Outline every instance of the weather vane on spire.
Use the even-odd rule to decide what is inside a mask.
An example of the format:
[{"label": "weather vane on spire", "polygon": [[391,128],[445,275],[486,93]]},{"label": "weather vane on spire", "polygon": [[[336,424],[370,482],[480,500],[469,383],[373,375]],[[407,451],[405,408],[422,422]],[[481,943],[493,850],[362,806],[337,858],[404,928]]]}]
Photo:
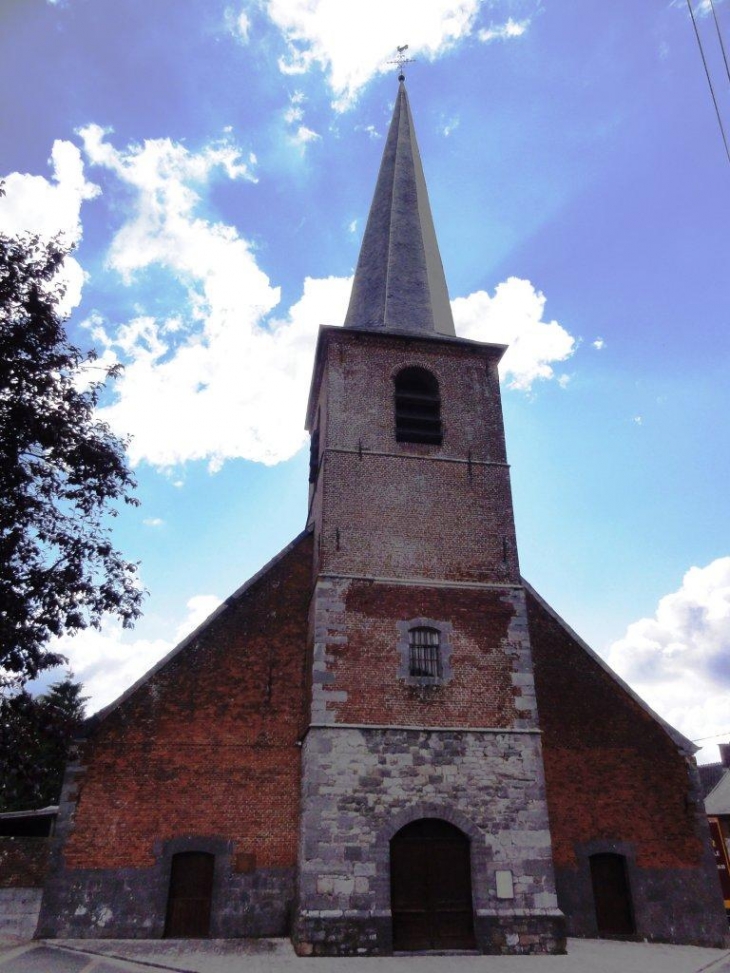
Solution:
[{"label": "weather vane on spire", "polygon": [[409,45],[405,44],[397,47],[397,53],[396,58],[387,63],[397,65],[399,70],[398,80],[402,82],[406,79],[403,70],[405,63],[412,63],[415,59],[407,57],[404,52],[408,50]]}]

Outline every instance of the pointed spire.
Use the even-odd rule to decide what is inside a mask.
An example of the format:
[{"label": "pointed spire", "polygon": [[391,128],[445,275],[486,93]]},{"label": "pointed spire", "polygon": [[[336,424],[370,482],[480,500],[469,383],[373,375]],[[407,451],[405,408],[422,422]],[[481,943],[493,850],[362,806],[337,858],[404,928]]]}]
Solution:
[{"label": "pointed spire", "polygon": [[406,89],[401,79],[356,271],[345,326],[352,328],[372,330],[379,329],[416,333],[454,335],[455,331],[444,273],[437,242]]}]

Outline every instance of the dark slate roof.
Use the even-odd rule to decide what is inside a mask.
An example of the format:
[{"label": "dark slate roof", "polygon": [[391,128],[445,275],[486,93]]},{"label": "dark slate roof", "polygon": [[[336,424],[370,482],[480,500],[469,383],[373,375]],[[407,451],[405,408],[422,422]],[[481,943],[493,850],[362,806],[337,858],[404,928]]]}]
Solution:
[{"label": "dark slate roof", "polygon": [[721,762],[717,762],[698,766],[698,770],[702,789],[702,796],[706,798],[719,782],[727,768]]},{"label": "dark slate roof", "polygon": [[401,80],[357,265],[345,327],[370,330],[380,329],[420,334],[456,335],[446,282],[433,223],[426,185],[405,85]]}]

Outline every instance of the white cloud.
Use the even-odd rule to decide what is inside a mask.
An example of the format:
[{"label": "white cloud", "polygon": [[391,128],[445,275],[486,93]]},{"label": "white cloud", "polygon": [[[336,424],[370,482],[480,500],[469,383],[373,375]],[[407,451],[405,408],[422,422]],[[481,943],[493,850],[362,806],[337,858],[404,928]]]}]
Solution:
[{"label": "white cloud", "polygon": [[497,26],[491,26],[487,29],[480,30],[477,35],[481,42],[488,43],[494,40],[506,40],[522,36],[526,31],[531,23],[529,18],[520,21],[516,21],[510,17],[505,23]]},{"label": "white cloud", "polygon": [[597,350],[603,350],[605,347],[605,342],[603,338],[599,337],[591,343],[593,348]]},{"label": "white cloud", "polygon": [[[82,234],[80,215],[82,203],[99,195],[99,187],[86,180],[80,151],[73,143],[57,139],[54,143],[49,163],[52,168],[51,179],[25,173],[14,172],[5,177],[6,196],[0,198],[0,232],[13,236],[29,233],[48,240],[60,234],[65,245],[72,246],[78,243]],[[55,281],[64,287],[66,292],[59,306],[62,315],[68,315],[80,302],[85,273],[74,257],[67,257]]]},{"label": "white cloud", "polygon": [[287,124],[293,124],[299,122],[303,119],[304,113],[303,105],[306,99],[304,93],[300,90],[296,90],[290,97],[290,101],[289,108],[284,111],[284,119]]},{"label": "white cloud", "polygon": [[642,619],[628,626],[625,636],[611,645],[607,657],[610,664],[666,720],[692,740],[723,734],[730,736],[730,600],[730,556],[714,560],[705,568],[693,567],[685,574],[680,588],[659,601],[654,617]]},{"label": "white cloud", "polygon": [[379,132],[377,130],[373,124],[369,124],[365,126],[361,125],[355,125],[355,131],[363,131],[368,135],[370,139],[378,139],[382,138],[382,134]]},{"label": "white cloud", "polygon": [[132,631],[123,629],[120,623],[109,620],[98,630],[91,628],[60,638],[52,648],[65,655],[75,678],[83,683],[84,695],[89,696],[88,712],[92,713],[112,702],[209,616],[222,602],[215,595],[196,595],[187,602],[187,613],[177,627],[173,641],[162,639],[134,639]]},{"label": "white cloud", "polygon": [[301,147],[310,142],[320,139],[320,135],[306,126],[301,124],[290,137],[292,142],[296,145]]},{"label": "white cloud", "polygon": [[510,388],[528,391],[537,379],[552,379],[556,377],[553,365],[569,358],[575,352],[576,340],[556,321],[543,320],[546,298],[527,280],[511,277],[496,287],[494,297],[482,290],[451,302],[457,334],[465,338],[509,345],[500,365],[502,377]]},{"label": "white cloud", "polygon": [[250,37],[250,32],[251,24],[250,19],[244,11],[237,13],[230,7],[225,9],[224,14],[224,20],[225,26],[229,33],[243,44],[248,44]]},{"label": "white cloud", "polygon": [[637,425],[639,425],[639,426],[643,424],[643,417],[640,415],[638,415],[633,417],[632,422]]},{"label": "white cloud", "polygon": [[157,517],[152,517],[143,519],[143,524],[147,526],[154,527],[158,527],[164,525],[164,519]]},{"label": "white cloud", "polygon": [[293,129],[288,136],[290,142],[303,151],[307,144],[320,139],[320,135],[311,129],[303,123],[304,115],[304,105],[306,98],[302,90],[296,90],[290,97],[289,107],[284,112],[284,122]]},{"label": "white cloud", "polygon": [[281,0],[266,0],[265,8],[271,20],[281,31],[287,43],[288,53],[278,64],[285,74],[303,74],[316,64],[326,73],[335,98],[334,108],[342,111],[351,105],[362,87],[376,74],[393,71],[395,67],[387,62],[394,59],[396,40],[406,38],[409,44],[408,55],[433,61],[471,33],[481,0],[399,0],[398,4],[389,0]]},{"label": "white cloud", "polygon": [[162,318],[143,313],[117,327],[93,317],[88,323],[95,342],[110,356],[125,363],[124,373],[112,388],[117,398],[100,413],[119,432],[133,435],[129,457],[166,469],[193,459],[205,459],[214,471],[228,458],[240,457],[272,465],[291,457],[305,441],[303,421],[317,327],[322,323],[343,323],[351,281],[341,278],[305,281],[302,299],[276,321],[266,319],[279,300],[279,291],[258,266],[250,246],[234,228],[198,217],[198,191],[217,166],[230,178],[251,177],[233,146],[221,143],[194,153],[165,139],[117,150],[97,126],[81,132],[90,160],[110,170],[135,196],[131,214],[113,239],[108,260],[130,286],[147,267],[163,268],[184,285],[185,297]]},{"label": "white cloud", "polygon": [[460,121],[458,116],[442,122],[440,130],[442,135],[447,138],[459,127]]},{"label": "white cloud", "polygon": [[[693,4],[693,10],[696,17],[700,18],[709,15],[712,11],[712,5],[710,0],[692,0]],[[689,18],[690,14],[687,8],[687,0],[672,0],[670,6],[681,9]],[[715,6],[719,6],[724,0],[715,0]]]}]

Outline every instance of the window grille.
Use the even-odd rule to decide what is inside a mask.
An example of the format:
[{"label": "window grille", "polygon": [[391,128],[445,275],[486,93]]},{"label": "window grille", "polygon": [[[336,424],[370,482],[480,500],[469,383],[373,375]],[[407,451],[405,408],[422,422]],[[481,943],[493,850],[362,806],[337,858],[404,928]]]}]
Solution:
[{"label": "window grille", "polygon": [[440,643],[440,634],[436,629],[421,627],[410,629],[409,636],[409,677],[423,677],[437,679],[442,679],[442,669]]},{"label": "window grille", "polygon": [[440,398],[438,381],[431,373],[421,367],[410,367],[402,370],[395,378],[395,397],[396,441],[403,442],[426,443],[440,445],[442,441],[442,427],[440,411]]}]

